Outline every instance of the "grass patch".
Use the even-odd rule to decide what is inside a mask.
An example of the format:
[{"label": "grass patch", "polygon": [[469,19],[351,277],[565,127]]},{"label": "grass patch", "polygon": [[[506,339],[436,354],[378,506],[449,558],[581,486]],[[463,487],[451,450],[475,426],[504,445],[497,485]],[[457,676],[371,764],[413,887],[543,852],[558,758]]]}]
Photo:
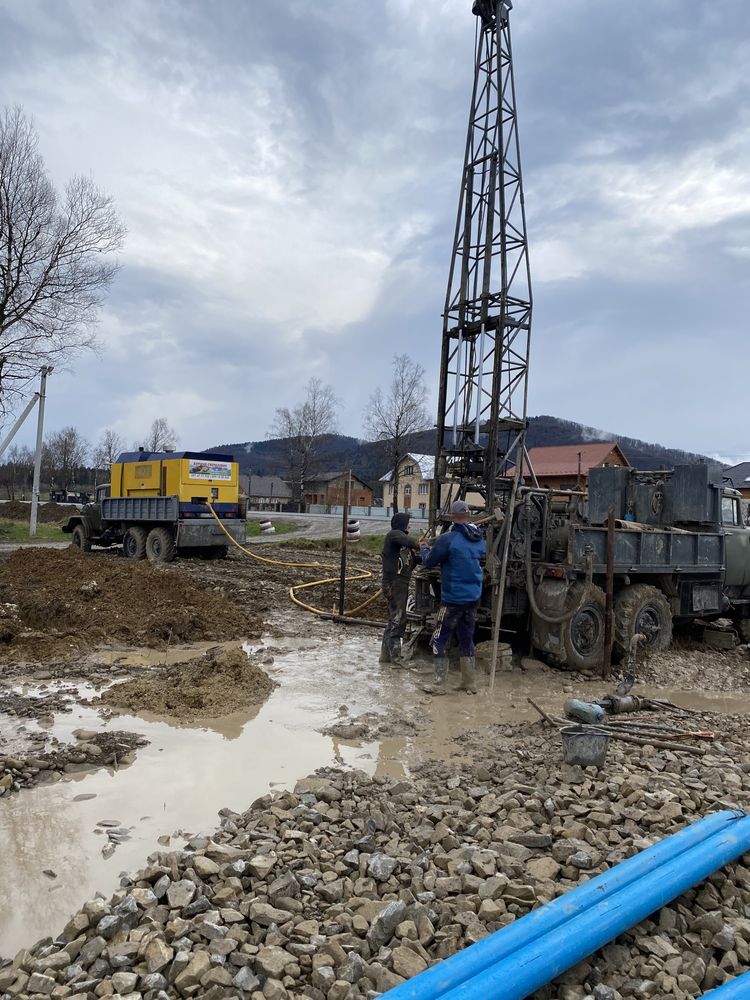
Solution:
[{"label": "grass patch", "polygon": [[62,532],[61,524],[49,523],[38,523],[36,536],[32,540],[29,535],[29,522],[23,522],[0,520],[0,543],[22,544],[26,543],[51,541],[62,542],[70,542],[71,536]]},{"label": "grass patch", "polygon": [[[275,530],[275,534],[286,534],[297,530],[301,527],[297,522],[289,521],[284,519],[274,520],[271,516],[269,519],[274,526]],[[248,519],[246,523],[246,537],[256,537],[261,535],[260,524],[259,520],[252,520]]]}]

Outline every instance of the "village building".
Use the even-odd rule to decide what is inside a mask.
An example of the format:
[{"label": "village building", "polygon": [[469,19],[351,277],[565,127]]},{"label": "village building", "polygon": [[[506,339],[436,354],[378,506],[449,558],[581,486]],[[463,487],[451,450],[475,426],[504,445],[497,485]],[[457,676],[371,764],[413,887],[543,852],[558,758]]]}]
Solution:
[{"label": "village building", "polygon": [[[556,489],[586,489],[588,485],[588,474],[590,469],[603,466],[616,467],[630,467],[630,463],[616,442],[605,442],[585,443],[557,446],[536,447],[529,450],[530,463],[540,487]],[[523,471],[524,482],[528,485],[533,481],[527,462],[524,460]],[[506,474],[513,476],[512,470]]]},{"label": "village building", "polygon": [[[415,516],[428,517],[434,486],[434,456],[430,455],[408,453],[400,460],[398,466],[398,487],[397,506],[400,511],[412,511]],[[392,470],[379,479],[383,486],[383,506],[393,507],[395,486],[393,482],[394,476]]]},{"label": "village building", "polygon": [[244,494],[247,498],[249,509],[279,512],[285,510],[292,497],[292,490],[288,483],[277,476],[265,476],[257,475],[251,474],[241,474],[239,478],[240,492]]},{"label": "village building", "polygon": [[[304,486],[304,501],[306,505],[342,506],[346,501],[350,472],[330,472],[320,474],[305,481]],[[349,502],[351,506],[371,507],[373,503],[373,492],[371,487],[357,476],[352,473],[351,480],[351,492]]]},{"label": "village building", "polygon": [[723,474],[725,479],[730,484],[739,491],[744,499],[750,500],[750,462],[744,462],[724,470]]}]

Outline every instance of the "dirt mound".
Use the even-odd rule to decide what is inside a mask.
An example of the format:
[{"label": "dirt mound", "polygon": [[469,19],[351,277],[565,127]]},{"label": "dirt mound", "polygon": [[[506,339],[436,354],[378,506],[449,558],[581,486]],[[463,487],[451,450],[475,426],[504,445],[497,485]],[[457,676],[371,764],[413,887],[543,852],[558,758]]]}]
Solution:
[{"label": "dirt mound", "polygon": [[[53,501],[38,505],[38,522],[43,523],[55,523],[66,521],[77,509],[72,506],[62,506]],[[15,500],[0,504],[0,519],[5,520],[28,522],[30,517],[31,504]]]},{"label": "dirt mound", "polygon": [[104,692],[98,701],[136,712],[144,710],[181,719],[214,718],[234,712],[246,706],[263,703],[277,684],[240,649],[224,650],[208,650],[204,656],[165,668],[155,668],[145,676],[118,684]]},{"label": "dirt mound", "polygon": [[257,635],[261,622],[228,599],[224,594],[203,590],[174,570],[155,566],[147,562],[132,562],[108,553],[85,555],[73,547],[64,550],[42,549],[18,549],[0,567],[0,611],[4,612],[0,629],[0,654],[32,660],[70,657],[94,646],[114,641],[160,648],[166,644],[204,640],[222,640]]}]

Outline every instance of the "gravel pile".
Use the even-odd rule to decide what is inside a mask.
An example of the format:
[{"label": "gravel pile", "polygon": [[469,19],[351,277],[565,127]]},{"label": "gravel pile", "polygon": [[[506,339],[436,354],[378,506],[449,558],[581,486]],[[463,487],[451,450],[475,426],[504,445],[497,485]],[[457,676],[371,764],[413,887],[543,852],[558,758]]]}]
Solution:
[{"label": "gravel pile", "polygon": [[[82,1000],[111,995],[137,1000],[162,1000],[166,997],[343,1000],[371,997],[410,977],[703,814],[748,801],[750,762],[743,717],[702,717],[700,725],[722,727],[721,738],[699,757],[622,745],[612,747],[602,771],[561,765],[559,735],[539,724],[503,726],[462,739],[462,751],[483,762],[457,767],[435,762],[422,767],[410,782],[369,778],[360,772],[324,771],[299,783],[294,791],[264,796],[241,814],[224,809],[217,832],[192,838],[184,850],[157,853],[109,900],[99,897],[85,904],[55,940],[44,939],[0,969],[0,996],[18,998],[48,996]],[[736,862],[536,994],[566,1000],[637,998],[691,998],[746,969],[750,963],[750,869]]]}]

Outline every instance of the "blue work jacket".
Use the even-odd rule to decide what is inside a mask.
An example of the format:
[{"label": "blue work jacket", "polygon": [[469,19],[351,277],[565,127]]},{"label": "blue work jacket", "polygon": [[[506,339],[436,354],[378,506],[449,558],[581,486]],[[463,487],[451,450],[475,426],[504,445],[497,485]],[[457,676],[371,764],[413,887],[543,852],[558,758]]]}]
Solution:
[{"label": "blue work jacket", "polygon": [[441,535],[431,547],[422,546],[422,565],[426,568],[441,567],[441,599],[444,604],[461,604],[479,601],[482,591],[483,571],[480,560],[485,556],[486,548],[480,529],[471,524],[454,524],[451,530]]}]

